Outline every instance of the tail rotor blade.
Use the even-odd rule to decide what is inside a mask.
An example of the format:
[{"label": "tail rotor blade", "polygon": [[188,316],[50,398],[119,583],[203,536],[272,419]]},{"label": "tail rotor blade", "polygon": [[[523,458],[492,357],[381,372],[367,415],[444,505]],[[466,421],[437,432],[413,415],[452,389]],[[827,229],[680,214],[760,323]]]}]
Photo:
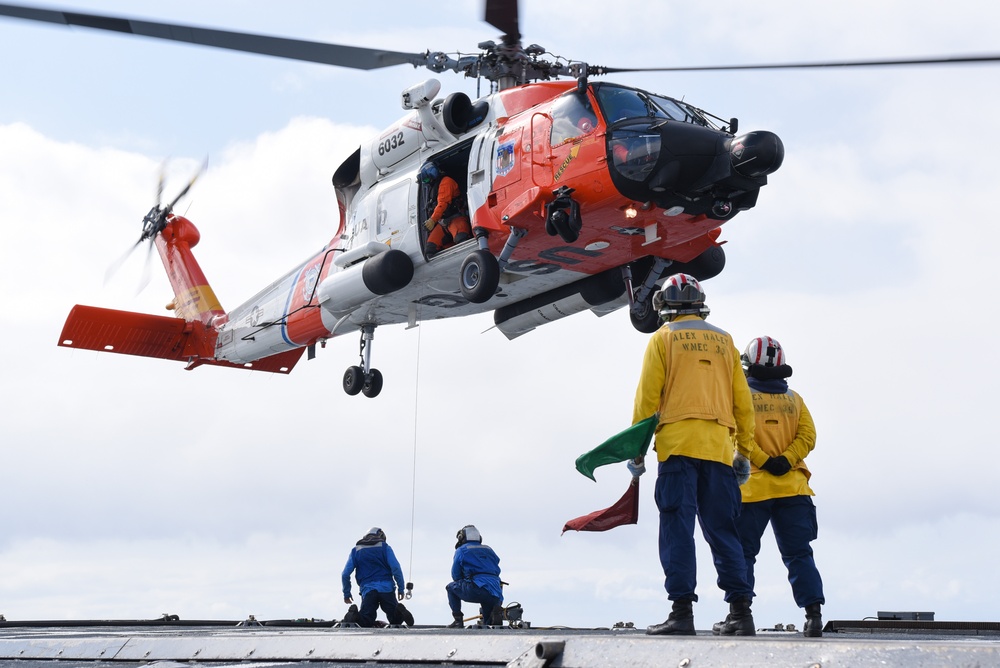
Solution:
[{"label": "tail rotor blade", "polygon": [[139,284],[136,293],[137,294],[141,293],[147,286],[150,280],[151,274],[151,263],[154,244],[154,240],[150,239],[147,247],[147,251]]},{"label": "tail rotor blade", "polygon": [[136,249],[146,242],[147,250],[137,294],[143,291],[150,281],[150,268],[156,236],[166,227],[168,219],[174,206],[189,192],[201,175],[207,170],[208,160],[207,156],[201,166],[175,198],[167,206],[161,206],[161,202],[166,178],[166,162],[162,165],[156,189],[156,203],[144,217],[142,232],[138,240],[118,259],[109,266],[105,274],[106,285]]},{"label": "tail rotor blade", "polygon": [[140,244],[144,241],[141,239],[131,246],[114,262],[109,266],[105,273],[104,283],[107,285],[122,266]]},{"label": "tail rotor blade", "polygon": [[165,211],[172,211],[174,205],[189,192],[203,172],[207,169],[208,161],[207,157],[199,169],[196,173],[195,173],[187,184],[166,208]]},{"label": "tail rotor blade", "polygon": [[161,165],[156,192],[155,201],[155,207],[160,207],[162,196],[164,188],[166,173],[166,166],[167,164],[166,159]]}]

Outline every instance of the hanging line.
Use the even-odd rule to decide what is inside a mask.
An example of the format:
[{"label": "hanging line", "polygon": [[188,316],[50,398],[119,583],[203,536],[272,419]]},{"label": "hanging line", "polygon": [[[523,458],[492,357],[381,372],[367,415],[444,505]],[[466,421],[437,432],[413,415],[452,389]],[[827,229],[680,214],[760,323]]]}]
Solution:
[{"label": "hanging line", "polygon": [[414,389],[413,440],[413,451],[411,493],[411,525],[408,575],[407,582],[412,584],[413,552],[414,540],[415,518],[416,479],[418,419],[419,395],[419,378],[421,333],[422,327],[418,326],[415,377]]}]

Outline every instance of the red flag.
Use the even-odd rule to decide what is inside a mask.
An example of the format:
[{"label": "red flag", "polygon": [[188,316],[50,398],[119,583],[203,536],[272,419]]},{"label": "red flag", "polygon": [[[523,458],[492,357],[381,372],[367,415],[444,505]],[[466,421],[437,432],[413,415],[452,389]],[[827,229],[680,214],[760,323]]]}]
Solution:
[{"label": "red flag", "polygon": [[636,524],[638,520],[639,498],[639,477],[633,477],[625,494],[612,506],[569,521],[564,525],[563,534],[568,530],[585,531],[605,531],[615,527],[630,524]]}]

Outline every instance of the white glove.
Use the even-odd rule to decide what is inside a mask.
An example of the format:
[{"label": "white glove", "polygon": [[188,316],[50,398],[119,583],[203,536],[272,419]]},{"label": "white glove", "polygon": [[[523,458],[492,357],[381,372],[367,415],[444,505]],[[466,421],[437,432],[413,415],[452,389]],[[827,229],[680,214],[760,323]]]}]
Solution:
[{"label": "white glove", "polygon": [[641,476],[646,470],[642,456],[635,459],[627,461],[627,468],[634,478],[635,477]]}]

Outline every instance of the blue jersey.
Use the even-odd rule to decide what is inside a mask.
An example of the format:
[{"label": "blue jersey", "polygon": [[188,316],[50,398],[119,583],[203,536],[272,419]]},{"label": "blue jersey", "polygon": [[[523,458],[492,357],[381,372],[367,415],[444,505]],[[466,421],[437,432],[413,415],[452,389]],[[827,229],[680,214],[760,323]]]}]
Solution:
[{"label": "blue jersey", "polygon": [[343,591],[345,599],[351,598],[351,589],[350,576],[356,569],[356,578],[362,597],[370,591],[387,592],[392,593],[396,588],[400,592],[405,591],[405,583],[400,565],[390,546],[381,541],[373,544],[359,544],[352,549],[342,574]]},{"label": "blue jersey", "polygon": [[470,579],[475,584],[502,601],[503,599],[500,577],[499,558],[492,548],[476,541],[468,541],[457,548],[455,552],[451,574],[453,580]]}]

